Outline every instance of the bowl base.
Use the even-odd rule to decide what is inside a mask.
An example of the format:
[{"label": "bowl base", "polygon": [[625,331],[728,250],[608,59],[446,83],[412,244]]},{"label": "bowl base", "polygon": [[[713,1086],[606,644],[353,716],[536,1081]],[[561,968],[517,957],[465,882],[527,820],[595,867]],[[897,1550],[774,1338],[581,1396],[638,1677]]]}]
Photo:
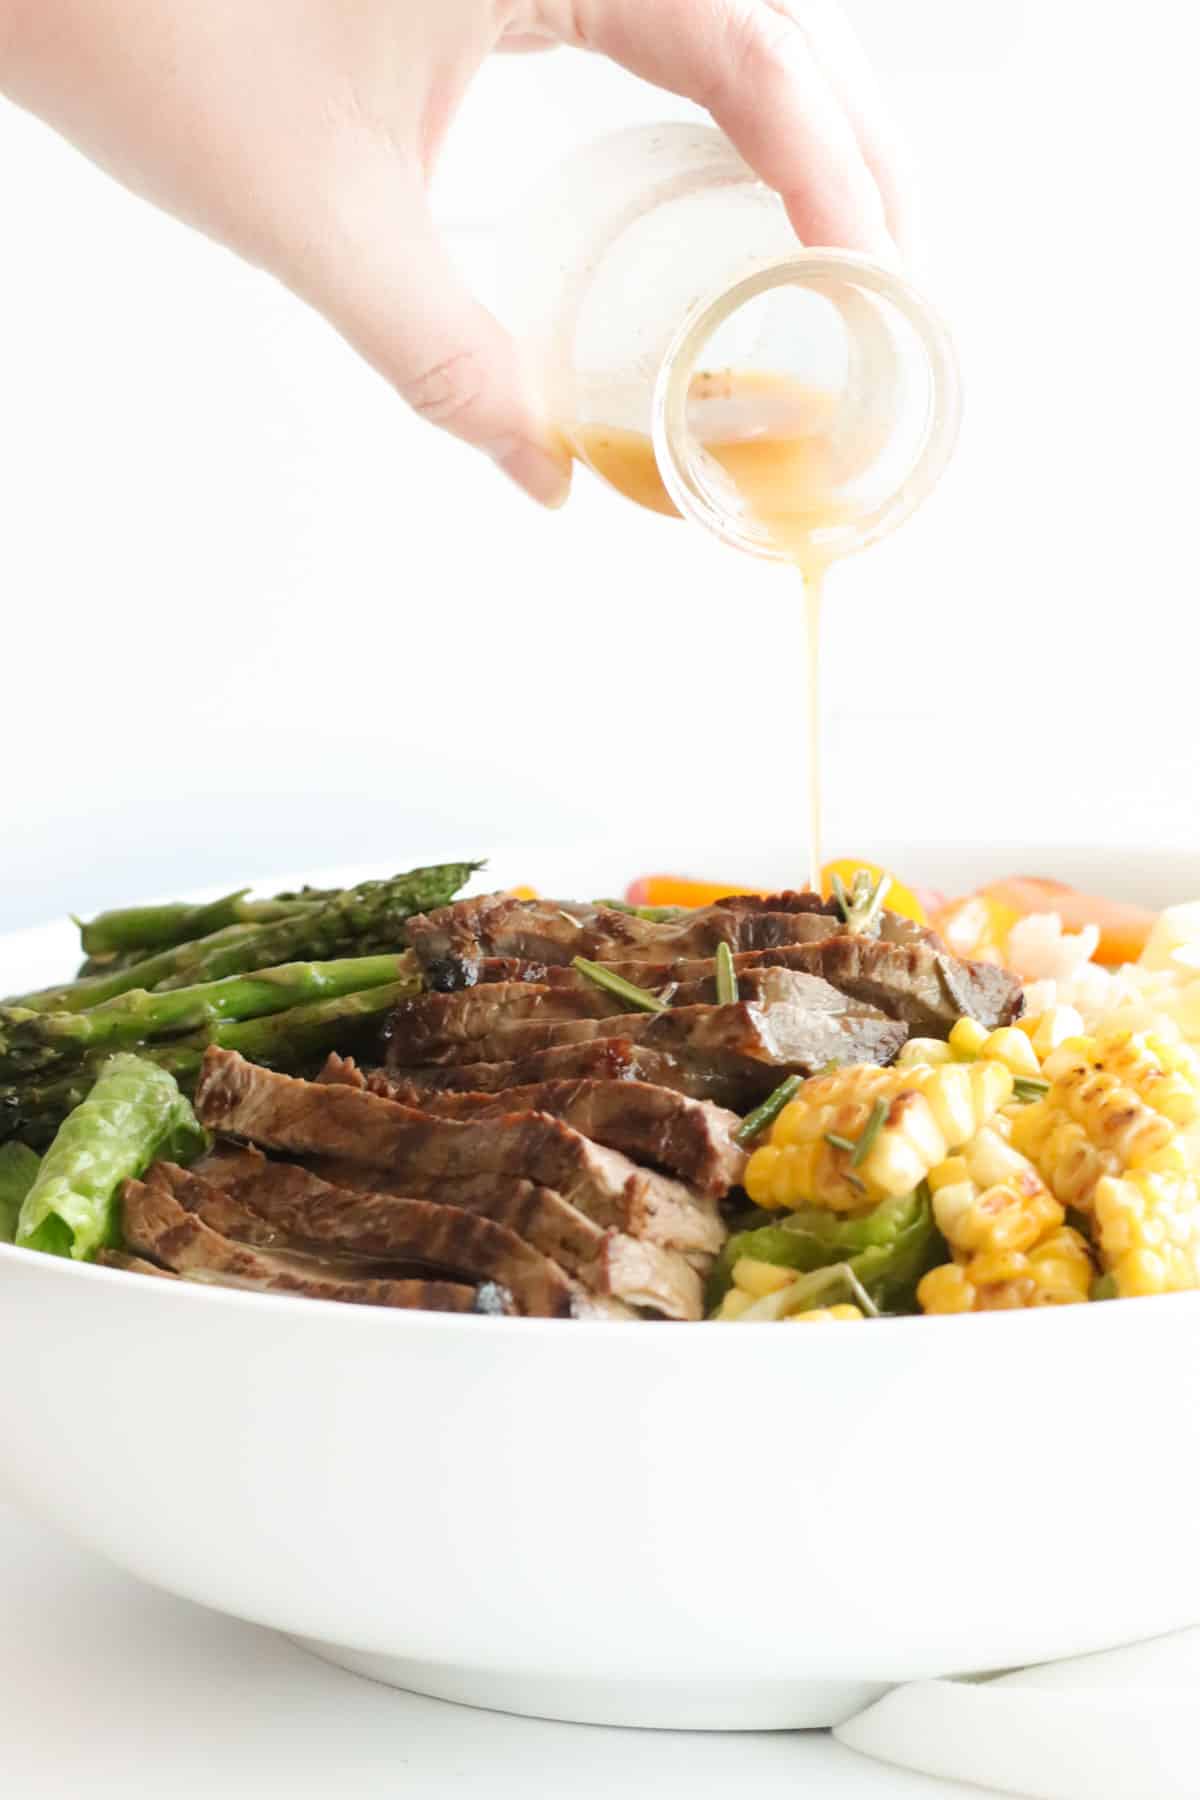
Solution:
[{"label": "bowl base", "polygon": [[292,1641],[318,1658],[376,1682],[463,1706],[577,1724],[660,1729],[727,1731],[819,1728],[837,1725],[884,1694],[889,1684],[858,1682],[636,1682],[513,1675],[491,1670],[425,1662],[359,1651],[312,1639],[293,1636]]}]

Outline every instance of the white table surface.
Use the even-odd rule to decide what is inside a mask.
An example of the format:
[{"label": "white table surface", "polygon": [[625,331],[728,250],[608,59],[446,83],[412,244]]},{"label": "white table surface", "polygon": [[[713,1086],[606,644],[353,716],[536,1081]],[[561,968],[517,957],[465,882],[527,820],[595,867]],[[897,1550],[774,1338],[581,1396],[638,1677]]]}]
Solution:
[{"label": "white table surface", "polygon": [[359,1800],[411,1795],[431,1800],[473,1792],[493,1800],[569,1792],[574,1800],[653,1793],[660,1800],[752,1792],[757,1800],[807,1795],[827,1800],[978,1800],[987,1790],[918,1777],[858,1757],[823,1733],[706,1735],[577,1727],[480,1712],[393,1691],[325,1666],[272,1632],[215,1614],[141,1585],[22,1513],[0,1505],[0,1790],[14,1800],[125,1800],[143,1794],[166,1800],[239,1799],[324,1800],[351,1793]]}]

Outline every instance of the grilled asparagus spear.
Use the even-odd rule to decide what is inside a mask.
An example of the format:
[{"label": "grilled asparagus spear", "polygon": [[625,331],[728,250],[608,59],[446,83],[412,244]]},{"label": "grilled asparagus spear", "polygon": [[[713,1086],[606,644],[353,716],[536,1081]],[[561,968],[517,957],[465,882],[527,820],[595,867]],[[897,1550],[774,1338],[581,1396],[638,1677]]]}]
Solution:
[{"label": "grilled asparagus spear", "polygon": [[145,955],[205,937],[229,925],[267,923],[293,915],[318,901],[297,896],[255,901],[247,899],[250,889],[243,888],[202,906],[175,903],[111,910],[88,922],[78,921],[82,948],[89,957],[101,957],[138,949]]},{"label": "grilled asparagus spear", "polygon": [[[182,1090],[190,1093],[209,1043],[236,1050],[252,1060],[287,1073],[307,1073],[330,1050],[354,1051],[365,1031],[380,1024],[390,1009],[417,990],[418,983],[404,977],[388,984],[247,1021],[222,1021],[190,1036],[140,1048],[139,1057],[171,1073]],[[30,1078],[0,1085],[0,1141],[17,1139],[40,1148],[50,1142],[65,1116],[86,1097],[107,1057],[94,1052],[65,1071],[58,1067]]]},{"label": "grilled asparagus spear", "polygon": [[127,967],[13,999],[8,1004],[39,1012],[82,1011],[139,988],[185,987],[287,962],[397,951],[403,947],[406,919],[448,903],[480,864],[467,862],[420,868],[387,880],[366,882],[273,922],[254,926],[234,924],[195,942],[175,946]]},{"label": "grilled asparagus spear", "polygon": [[326,999],[334,999],[395,982],[407,975],[410,959],[407,954],[342,959],[321,963],[294,963],[198,985],[159,992],[137,989],[82,1012],[45,1013],[17,1008],[0,1008],[0,1075],[16,1076],[77,1059],[89,1050],[110,1050],[186,1033],[225,1020],[248,1020]]}]

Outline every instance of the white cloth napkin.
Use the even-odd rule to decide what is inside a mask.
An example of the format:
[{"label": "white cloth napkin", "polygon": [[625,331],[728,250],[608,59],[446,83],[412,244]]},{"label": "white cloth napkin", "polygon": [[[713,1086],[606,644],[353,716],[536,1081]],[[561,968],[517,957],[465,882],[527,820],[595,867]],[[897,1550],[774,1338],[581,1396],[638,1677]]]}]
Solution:
[{"label": "white cloth napkin", "polygon": [[930,1680],[900,1686],[835,1730],[834,1736],[853,1750],[896,1765],[1037,1800],[1197,1800],[1200,1795],[1200,1626],[1114,1650],[976,1680]]}]

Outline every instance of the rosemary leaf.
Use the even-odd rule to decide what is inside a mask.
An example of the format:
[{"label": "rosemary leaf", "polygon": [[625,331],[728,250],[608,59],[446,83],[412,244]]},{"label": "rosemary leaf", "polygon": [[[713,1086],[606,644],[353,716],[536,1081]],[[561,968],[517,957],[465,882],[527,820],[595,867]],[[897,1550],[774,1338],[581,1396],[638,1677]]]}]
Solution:
[{"label": "rosemary leaf", "polygon": [[833,1132],[828,1132],[824,1134],[826,1142],[836,1149],[847,1152],[852,1153],[857,1149],[854,1141]]},{"label": "rosemary leaf", "polygon": [[852,1159],[852,1168],[859,1168],[867,1158],[887,1120],[889,1109],[889,1102],[882,1098],[876,1100],[866,1124],[854,1148]]},{"label": "rosemary leaf", "polygon": [[571,965],[587,979],[621,999],[634,1009],[655,1013],[662,1012],[668,1009],[668,1002],[648,990],[639,987],[602,965],[576,955]]},{"label": "rosemary leaf", "polygon": [[717,1005],[737,1004],[739,997],[738,981],[731,951],[727,942],[722,942],[717,947],[715,955],[715,983]]},{"label": "rosemary leaf", "polygon": [[750,1143],[764,1130],[771,1125],[800,1088],[803,1078],[798,1075],[792,1075],[787,1078],[753,1111],[745,1117],[741,1125],[734,1135],[737,1142],[744,1147]]}]

